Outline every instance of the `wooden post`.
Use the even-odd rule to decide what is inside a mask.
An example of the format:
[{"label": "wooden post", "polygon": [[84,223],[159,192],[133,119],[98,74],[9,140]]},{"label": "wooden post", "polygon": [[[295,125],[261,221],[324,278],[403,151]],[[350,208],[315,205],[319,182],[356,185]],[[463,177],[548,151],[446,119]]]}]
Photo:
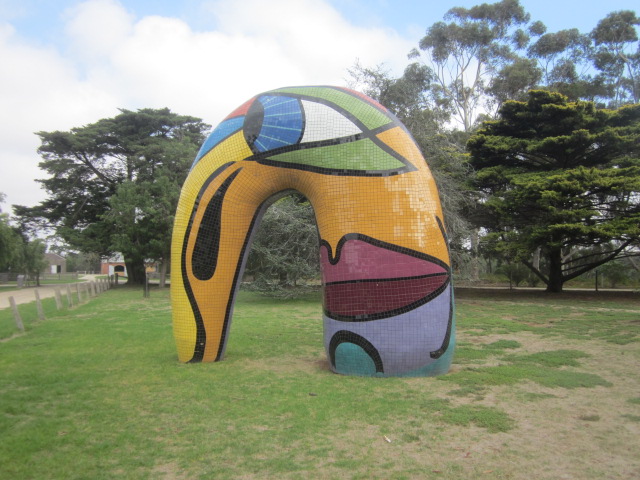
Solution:
[{"label": "wooden post", "polygon": [[57,310],[61,310],[63,307],[62,305],[61,294],[60,290],[57,286],[55,289],[55,298],[57,309]]},{"label": "wooden post", "polygon": [[90,282],[91,286],[91,294],[94,298],[96,295],[96,289],[95,282],[91,281],[93,282]]},{"label": "wooden post", "polygon": [[23,323],[13,296],[10,296],[9,299],[10,304],[13,311],[15,322],[18,329],[22,332],[26,331],[25,330]]},{"label": "wooden post", "polygon": [[78,304],[83,303],[83,301],[81,289],[81,284],[77,283],[76,284],[76,289],[78,300]]},{"label": "wooden post", "polygon": [[143,296],[144,298],[148,298],[150,296],[149,293],[149,275],[147,274],[145,274],[145,281],[144,285]]},{"label": "wooden post", "polygon": [[35,294],[37,311],[38,317],[40,321],[44,321],[46,319],[45,318],[41,301],[40,297],[39,292],[36,288],[35,290]]},{"label": "wooden post", "polygon": [[66,286],[66,292],[68,304],[68,308],[72,308],[73,307],[73,303],[71,291],[70,286],[68,283]]}]

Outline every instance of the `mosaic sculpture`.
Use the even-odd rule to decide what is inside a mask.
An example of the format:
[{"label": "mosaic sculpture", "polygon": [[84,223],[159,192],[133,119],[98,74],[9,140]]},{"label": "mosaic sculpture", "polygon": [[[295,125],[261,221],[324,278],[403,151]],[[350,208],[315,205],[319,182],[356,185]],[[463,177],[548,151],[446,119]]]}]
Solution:
[{"label": "mosaic sculpture", "polygon": [[183,187],[175,219],[172,250],[172,288],[173,326],[180,362],[219,361],[224,356],[237,292],[253,235],[266,208],[277,199],[294,190],[306,195],[314,209],[320,237],[320,253],[323,293],[324,344],[333,372],[365,376],[430,376],[446,373],[452,360],[455,324],[448,246],[435,182],[416,144],[404,126],[380,104],[356,91],[334,87],[290,87],[259,94],[234,111],[215,129],[201,147]]}]

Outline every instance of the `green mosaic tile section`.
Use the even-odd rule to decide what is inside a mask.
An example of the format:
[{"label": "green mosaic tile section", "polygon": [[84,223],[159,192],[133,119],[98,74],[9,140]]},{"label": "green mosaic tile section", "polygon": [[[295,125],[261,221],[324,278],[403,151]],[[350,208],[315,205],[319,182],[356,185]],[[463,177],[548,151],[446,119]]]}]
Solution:
[{"label": "green mosaic tile section", "polygon": [[378,147],[370,138],[353,142],[316,148],[292,151],[268,157],[268,160],[312,166],[331,169],[340,169],[374,171],[396,170],[405,167],[403,163],[379,147]]},{"label": "green mosaic tile section", "polygon": [[297,88],[293,87],[274,90],[274,92],[304,95],[320,98],[331,102],[350,112],[368,128],[371,129],[377,128],[390,123],[388,116],[371,105],[367,104],[364,100],[337,89],[332,89],[317,87],[303,87]]},{"label": "green mosaic tile section", "polygon": [[348,343],[343,343],[337,347],[335,354],[336,372],[346,375],[365,376],[376,376],[376,370],[375,365],[372,359],[362,348],[354,344]]}]

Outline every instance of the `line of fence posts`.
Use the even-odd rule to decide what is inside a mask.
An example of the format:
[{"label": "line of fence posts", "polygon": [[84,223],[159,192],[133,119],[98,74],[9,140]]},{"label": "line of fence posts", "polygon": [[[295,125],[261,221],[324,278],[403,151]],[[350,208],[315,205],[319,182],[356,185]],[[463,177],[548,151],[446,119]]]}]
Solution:
[{"label": "line of fence posts", "polygon": [[[88,302],[91,297],[95,297],[115,286],[117,286],[118,282],[117,275],[111,275],[107,278],[100,278],[93,281],[76,284],[76,296],[78,305]],[[19,311],[14,297],[10,296],[9,301],[13,314],[16,326],[21,333],[25,331],[24,323]],[[39,291],[36,287],[34,291],[38,318],[41,321],[46,320]],[[64,309],[61,287],[54,287],[54,295],[57,311]],[[67,300],[67,308],[74,308],[74,301],[70,284],[65,284],[65,292]],[[148,292],[148,284],[144,289]]]}]

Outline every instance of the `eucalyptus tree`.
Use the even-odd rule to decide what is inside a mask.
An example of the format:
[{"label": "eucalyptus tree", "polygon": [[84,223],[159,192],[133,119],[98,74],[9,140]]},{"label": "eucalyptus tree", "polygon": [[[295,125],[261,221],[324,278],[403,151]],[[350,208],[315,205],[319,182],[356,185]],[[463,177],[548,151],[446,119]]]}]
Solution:
[{"label": "eucalyptus tree", "polygon": [[[600,79],[596,79],[592,74],[591,61],[594,51],[590,36],[580,32],[576,27],[555,32],[544,33],[531,43],[527,51],[528,57],[536,61],[541,73],[540,85],[550,90],[560,92],[572,100],[584,99],[593,100],[607,94]],[[541,24],[537,28],[546,30]]]},{"label": "eucalyptus tree", "polygon": [[637,28],[640,24],[640,19],[634,11],[625,10],[610,13],[599,22],[591,33],[594,44],[593,64],[599,72],[598,77],[609,90],[607,95],[611,100],[610,105],[616,107],[624,104],[640,102],[640,45]]},{"label": "eucalyptus tree", "polygon": [[[518,0],[503,0],[493,4],[483,4],[469,8],[456,7],[449,10],[442,21],[437,22],[427,29],[426,35],[419,41],[419,49],[414,49],[410,54],[411,58],[421,59],[430,71],[434,80],[433,91],[437,99],[438,105],[449,110],[464,131],[470,131],[474,126],[479,115],[495,109],[495,100],[489,92],[499,90],[499,85],[491,82],[495,78],[502,78],[502,83],[519,91],[536,84],[537,74],[517,53],[529,44],[531,31],[526,30],[530,17]],[[507,75],[518,72],[520,79],[507,82]]]}]

